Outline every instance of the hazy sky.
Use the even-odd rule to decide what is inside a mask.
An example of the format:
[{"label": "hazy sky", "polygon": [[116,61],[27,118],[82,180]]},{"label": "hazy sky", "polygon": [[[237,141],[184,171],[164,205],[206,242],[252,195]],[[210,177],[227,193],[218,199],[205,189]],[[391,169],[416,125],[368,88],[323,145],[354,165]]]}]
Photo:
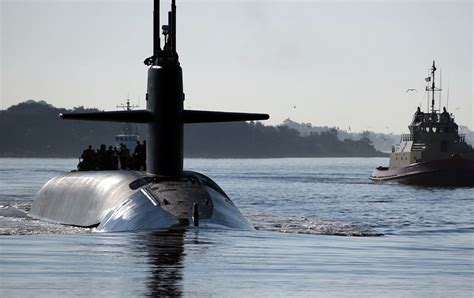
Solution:
[{"label": "hazy sky", "polygon": [[[404,133],[418,104],[426,110],[425,79],[433,59],[442,71],[443,89],[449,90],[449,108],[456,116],[458,123],[474,128],[473,49],[473,1],[213,1],[178,1],[178,29],[177,44],[184,73],[185,107],[195,109],[259,112],[270,113],[268,124],[277,124],[289,117],[296,121],[337,127],[354,131],[369,130]],[[140,1],[44,1],[1,0],[0,110],[28,99],[44,100],[58,107],[84,106],[112,110],[130,94],[132,103],[144,105],[147,72],[143,60],[152,54],[152,0]],[[162,0],[162,22],[170,1]],[[407,88],[416,88],[418,92],[406,93]],[[448,92],[443,92],[443,104]]]}]

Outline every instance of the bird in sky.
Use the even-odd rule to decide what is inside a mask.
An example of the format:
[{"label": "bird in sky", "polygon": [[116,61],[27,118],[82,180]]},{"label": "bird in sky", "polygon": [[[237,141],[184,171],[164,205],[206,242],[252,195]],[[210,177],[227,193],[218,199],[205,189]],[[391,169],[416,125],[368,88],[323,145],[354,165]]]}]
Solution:
[{"label": "bird in sky", "polygon": [[407,89],[406,93],[411,92],[412,91],[417,92],[417,90],[413,88],[408,88],[410,89]]}]

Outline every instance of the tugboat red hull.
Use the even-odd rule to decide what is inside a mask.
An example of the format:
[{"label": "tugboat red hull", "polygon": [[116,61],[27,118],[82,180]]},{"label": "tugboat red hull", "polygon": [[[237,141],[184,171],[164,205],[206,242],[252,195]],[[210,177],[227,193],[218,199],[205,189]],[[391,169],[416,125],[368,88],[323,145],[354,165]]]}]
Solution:
[{"label": "tugboat red hull", "polygon": [[447,159],[443,160],[439,160],[416,163],[403,167],[395,169],[389,169],[386,167],[380,167],[376,168],[370,178],[373,182],[390,183],[395,183],[426,186],[445,186],[449,187],[454,186],[474,186],[474,161],[463,159]]}]

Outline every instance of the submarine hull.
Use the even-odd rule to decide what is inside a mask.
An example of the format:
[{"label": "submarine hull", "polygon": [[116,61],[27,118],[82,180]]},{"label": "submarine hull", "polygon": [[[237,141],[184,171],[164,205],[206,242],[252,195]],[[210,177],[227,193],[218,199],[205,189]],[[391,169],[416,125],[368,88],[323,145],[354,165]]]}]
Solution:
[{"label": "submarine hull", "polygon": [[450,159],[438,160],[416,163],[407,166],[394,169],[390,169],[386,167],[378,167],[369,178],[373,181],[380,183],[396,183],[412,185],[450,187],[464,186],[469,187],[474,186],[474,160],[458,159]]},{"label": "submarine hull", "polygon": [[211,227],[217,226],[221,227],[246,230],[254,230],[253,226],[246,220],[235,205],[222,190],[209,178],[199,173],[189,171],[185,171],[180,179],[172,179],[136,171],[103,171],[99,172],[71,172],[55,177],[48,181],[40,191],[31,208],[31,216],[38,219],[69,225],[84,227],[96,227],[98,231],[116,232],[121,231],[152,230],[164,230],[186,228],[190,226]]}]

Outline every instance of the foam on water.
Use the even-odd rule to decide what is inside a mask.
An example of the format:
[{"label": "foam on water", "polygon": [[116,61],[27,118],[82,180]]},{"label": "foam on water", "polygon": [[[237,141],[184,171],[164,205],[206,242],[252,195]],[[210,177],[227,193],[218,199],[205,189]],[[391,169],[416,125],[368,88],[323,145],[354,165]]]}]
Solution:
[{"label": "foam on water", "polygon": [[[356,225],[332,221],[326,221],[314,219],[310,219],[303,216],[285,216],[269,214],[256,213],[249,218],[257,230],[264,231],[284,233],[319,235],[356,236],[363,237],[380,236],[384,234]],[[84,228],[69,226],[37,220],[29,216],[29,212],[31,205],[27,203],[7,204],[0,204],[0,235],[39,235],[62,234],[89,233],[95,231],[95,229]]]},{"label": "foam on water", "polygon": [[38,235],[61,234],[87,233],[91,231],[90,229],[68,226],[37,220],[30,217],[29,212],[31,204],[25,203],[20,203],[6,204],[0,204],[0,235]]},{"label": "foam on water", "polygon": [[254,217],[251,219],[255,222],[255,226],[258,230],[267,231],[274,231],[282,233],[308,234],[311,235],[324,235],[347,236],[369,237],[376,236],[381,236],[384,234],[371,230],[370,228],[357,225],[333,221],[326,221],[314,219],[310,219],[303,216],[270,216],[267,215],[259,217]]}]

